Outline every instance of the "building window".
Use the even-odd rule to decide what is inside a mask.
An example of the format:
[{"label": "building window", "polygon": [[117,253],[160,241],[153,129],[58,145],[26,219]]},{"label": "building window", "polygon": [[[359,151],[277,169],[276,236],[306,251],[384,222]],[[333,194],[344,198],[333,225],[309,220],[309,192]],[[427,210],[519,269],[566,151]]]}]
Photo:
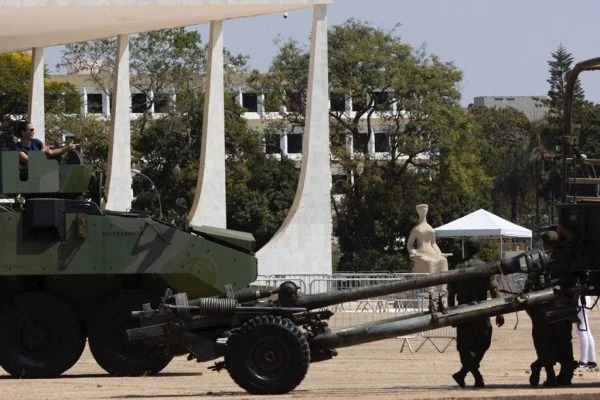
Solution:
[{"label": "building window", "polygon": [[341,93],[331,93],[330,96],[330,107],[331,111],[340,112],[344,112],[345,110],[345,96]]},{"label": "building window", "polygon": [[87,94],[87,112],[93,114],[101,114],[103,110],[102,109],[102,94],[98,93],[93,93],[95,94]]},{"label": "building window", "polygon": [[246,112],[257,112],[258,110],[258,97],[256,93],[242,93],[242,106]]},{"label": "building window", "polygon": [[358,139],[354,144],[354,151],[360,153],[368,153],[368,147],[369,135],[366,133],[361,133],[358,135]]},{"label": "building window", "polygon": [[382,153],[386,153],[390,151],[390,144],[388,139],[388,135],[385,133],[376,133],[374,134],[375,142],[375,152]]},{"label": "building window", "polygon": [[149,103],[147,97],[144,93],[132,93],[131,97],[132,99],[131,109],[132,113],[142,113],[146,112],[149,108]]},{"label": "building window", "polygon": [[389,93],[387,92],[373,92],[372,95],[373,103],[373,107],[378,111],[387,111],[389,108]]},{"label": "building window", "polygon": [[268,134],[263,137],[264,148],[266,154],[280,154],[281,152],[280,139],[280,135],[276,134]]},{"label": "building window", "polygon": [[295,154],[302,153],[302,145],[303,135],[301,134],[288,134],[287,137],[287,153],[290,154]]},{"label": "building window", "polygon": [[165,93],[156,93],[153,100],[154,104],[154,112],[157,113],[167,113],[169,110],[169,105],[170,101],[169,99],[169,95]]}]

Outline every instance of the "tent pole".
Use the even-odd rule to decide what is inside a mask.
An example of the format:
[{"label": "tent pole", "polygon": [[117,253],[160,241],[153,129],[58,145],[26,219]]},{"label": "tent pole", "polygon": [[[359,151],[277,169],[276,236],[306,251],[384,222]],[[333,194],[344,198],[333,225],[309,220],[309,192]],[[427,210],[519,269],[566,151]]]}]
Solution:
[{"label": "tent pole", "polygon": [[501,234],[500,239],[500,258],[503,258],[503,238]]}]

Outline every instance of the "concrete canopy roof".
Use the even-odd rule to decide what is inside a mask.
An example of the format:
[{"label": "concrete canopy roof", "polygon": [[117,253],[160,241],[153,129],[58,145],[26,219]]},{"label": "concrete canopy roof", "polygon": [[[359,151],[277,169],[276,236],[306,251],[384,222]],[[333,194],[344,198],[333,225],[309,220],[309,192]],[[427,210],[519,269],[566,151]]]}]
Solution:
[{"label": "concrete canopy roof", "polygon": [[76,42],[160,29],[203,24],[211,21],[233,19],[309,8],[318,4],[331,4],[334,0],[26,0],[0,0],[0,53],[31,49],[35,47],[46,47]]}]

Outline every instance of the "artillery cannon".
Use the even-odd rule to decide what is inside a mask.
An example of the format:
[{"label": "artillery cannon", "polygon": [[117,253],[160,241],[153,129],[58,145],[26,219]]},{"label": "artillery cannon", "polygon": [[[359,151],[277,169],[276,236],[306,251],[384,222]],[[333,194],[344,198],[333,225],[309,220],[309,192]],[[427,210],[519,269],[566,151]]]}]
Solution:
[{"label": "artillery cannon", "polygon": [[[229,289],[223,298],[208,297],[189,301],[184,293],[167,294],[157,309],[146,303],[143,310],[133,314],[140,320],[141,327],[128,330],[129,340],[140,340],[184,353],[201,362],[225,357],[215,365],[215,370],[226,368],[234,381],[250,393],[261,394],[285,393],[294,389],[305,377],[309,363],[330,359],[337,354],[336,348],[434,329],[463,322],[473,318],[490,316],[542,305],[548,322],[573,318],[577,311],[571,300],[577,294],[600,295],[600,268],[597,262],[600,257],[600,175],[594,171],[600,160],[587,159],[578,151],[572,139],[571,110],[573,91],[578,74],[582,71],[600,69],[600,58],[577,63],[569,75],[565,94],[563,147],[563,195],[559,210],[559,224],[562,236],[549,258],[543,253],[526,253],[499,263],[430,275],[383,285],[337,292],[298,296],[298,288],[291,282],[285,282],[278,288],[264,290],[250,296],[238,294]],[[523,272],[528,275],[523,292],[496,299],[449,308],[443,307],[443,302],[430,299],[429,311],[416,313],[365,324],[332,332],[326,322],[334,313],[322,308],[339,303],[433,286],[471,277]],[[592,185],[593,191],[582,191],[578,189],[582,185]]]},{"label": "artillery cannon", "polygon": [[521,310],[534,305],[551,303],[560,296],[561,287],[546,287],[538,290],[451,308],[444,307],[444,302],[431,298],[429,310],[373,322],[332,332],[327,322],[334,312],[322,308],[340,303],[424,288],[479,276],[488,276],[499,273],[534,272],[545,266],[543,254],[524,254],[519,257],[485,265],[422,276],[418,276],[396,282],[339,291],[300,295],[294,282],[284,282],[277,288],[260,290],[249,296],[249,292],[233,293],[230,289],[225,297],[207,297],[189,301],[185,293],[167,294],[157,309],[146,303],[142,311],[134,312],[134,317],[139,319],[141,327],[127,330],[130,340],[162,345],[174,351],[180,351],[199,361],[207,361],[225,357],[213,367],[218,370],[225,368],[236,383],[250,393],[259,394],[287,393],[292,390],[304,379],[310,363],[329,359],[337,355],[336,348],[354,345],[453,325],[470,319]]}]

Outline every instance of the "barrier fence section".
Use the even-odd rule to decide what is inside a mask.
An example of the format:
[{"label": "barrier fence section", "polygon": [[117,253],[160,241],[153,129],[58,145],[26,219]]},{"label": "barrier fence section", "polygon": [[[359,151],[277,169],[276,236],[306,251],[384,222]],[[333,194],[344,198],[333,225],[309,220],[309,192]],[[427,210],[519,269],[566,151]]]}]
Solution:
[{"label": "barrier fence section", "polygon": [[[332,330],[336,330],[384,319],[421,312],[427,310],[429,306],[429,287],[410,291],[375,297],[337,304],[327,307],[333,314],[329,321],[329,326]],[[399,281],[425,274],[405,273],[335,273],[330,275],[326,274],[312,274],[260,275],[252,285],[275,287],[286,281],[292,281],[298,286],[301,294],[310,294],[343,290]],[[406,346],[411,352],[420,350],[425,344],[430,343],[441,353],[445,351],[456,338],[456,329],[451,326],[399,337],[402,341],[401,352]],[[507,293],[518,293],[522,292],[526,276],[521,274],[499,276],[498,285],[500,290]],[[411,339],[420,340],[420,344],[414,350],[410,342]]]}]

